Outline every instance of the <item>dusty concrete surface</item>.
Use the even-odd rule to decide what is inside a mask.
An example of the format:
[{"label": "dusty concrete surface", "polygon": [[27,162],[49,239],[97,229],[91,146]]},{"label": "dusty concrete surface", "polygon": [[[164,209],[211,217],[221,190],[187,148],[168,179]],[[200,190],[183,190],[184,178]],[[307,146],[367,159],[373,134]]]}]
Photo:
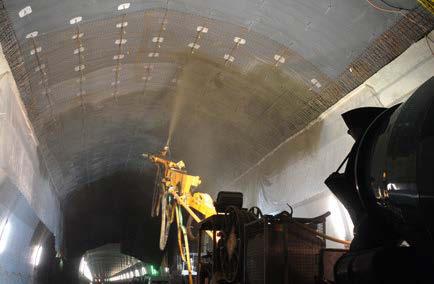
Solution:
[{"label": "dusty concrete surface", "polygon": [[293,206],[297,216],[317,216],[331,210],[332,214],[328,221],[327,229],[330,234],[343,238],[351,239],[352,235],[352,225],[346,210],[337,201],[325,185],[324,181],[331,173],[335,171],[350,149],[354,141],[347,133],[347,128],[340,115],[348,110],[359,107],[366,106],[389,107],[404,100],[419,86],[434,75],[434,59],[432,51],[432,42],[424,38],[413,45],[400,56],[382,69],[324,113],[314,122],[302,131],[291,137],[267,155],[262,160],[232,183],[231,187],[241,189],[246,193],[246,202],[251,205],[257,205],[267,213],[287,210],[287,203]]},{"label": "dusty concrete surface", "polygon": [[[292,134],[301,129],[363,80],[399,54],[413,41],[427,32],[433,24],[432,16],[421,8],[405,16],[380,14],[368,6],[355,1],[328,5],[296,2],[291,5],[275,2],[254,3],[242,2],[221,6],[217,3],[209,3],[212,13],[206,13],[207,7],[171,2],[162,8],[160,2],[132,3],[127,10],[118,10],[116,2],[90,3],[45,0],[34,4],[31,13],[20,17],[22,1],[2,1],[1,19],[5,32],[1,37],[25,104],[40,143],[40,160],[45,163],[55,191],[61,199],[75,189],[105,176],[118,169],[146,169],[139,155],[145,151],[156,151],[165,144],[170,132],[173,158],[186,160],[193,172],[204,177],[203,190],[213,193],[253,164]],[[197,30],[200,26],[208,28],[206,33]],[[46,19],[46,13],[52,9],[52,17]],[[238,8],[238,19],[233,17]]]}]

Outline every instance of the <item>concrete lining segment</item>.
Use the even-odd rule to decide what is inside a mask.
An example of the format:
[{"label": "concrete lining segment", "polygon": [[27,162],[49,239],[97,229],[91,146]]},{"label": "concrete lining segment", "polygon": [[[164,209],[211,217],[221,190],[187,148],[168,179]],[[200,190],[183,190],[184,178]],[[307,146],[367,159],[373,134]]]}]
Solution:
[{"label": "concrete lining segment", "polygon": [[38,30],[41,35],[68,28],[70,19],[79,16],[83,17],[83,22],[96,21],[126,13],[166,8],[170,10],[206,17],[210,22],[214,20],[237,25],[259,33],[279,43],[296,51],[330,77],[334,78],[379,35],[394,24],[401,17],[399,14],[385,13],[375,10],[364,1],[352,0],[319,1],[311,0],[307,1],[295,0],[290,2],[281,0],[269,1],[192,1],[188,0],[178,1],[151,1],[130,1],[131,5],[128,10],[118,11],[117,7],[120,2],[100,0],[90,1],[83,0],[67,1],[48,0],[38,1],[31,1],[32,13],[22,18],[18,17],[18,12],[30,3],[26,0],[6,0],[5,5],[14,24],[15,29],[20,40],[31,30]]}]

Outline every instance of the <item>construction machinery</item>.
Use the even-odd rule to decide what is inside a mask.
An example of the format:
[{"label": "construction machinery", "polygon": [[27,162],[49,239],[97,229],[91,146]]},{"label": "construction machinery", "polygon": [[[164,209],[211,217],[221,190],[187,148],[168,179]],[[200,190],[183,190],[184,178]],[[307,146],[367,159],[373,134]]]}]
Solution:
[{"label": "construction machinery", "polygon": [[[298,283],[317,283],[318,273],[310,273],[314,271],[319,271],[320,267],[316,261],[310,260],[319,258],[324,249],[325,239],[339,242],[348,245],[347,241],[338,240],[325,234],[325,219],[330,213],[312,219],[300,218],[292,218],[292,208],[290,213],[284,212],[275,216],[263,215],[259,207],[243,208],[243,195],[239,192],[219,192],[216,202],[206,193],[191,191],[202,183],[200,177],[189,175],[185,169],[184,161],[175,162],[167,158],[169,149],[166,145],[158,155],[144,154],[144,156],[157,166],[157,172],[151,213],[153,217],[161,215],[160,249],[165,250],[171,224],[176,221],[179,253],[188,273],[188,283],[193,284],[193,273],[189,240],[198,240],[198,246],[197,283],[212,283],[210,281],[221,283],[274,283],[303,274],[306,278]],[[202,243],[204,233],[208,235],[211,239],[212,248],[204,253]],[[262,270],[265,266],[259,264],[267,256],[268,267],[279,267],[279,272],[270,269]],[[185,225],[181,208],[185,209],[189,216],[189,221]],[[303,266],[295,264],[309,259],[311,264]],[[196,222],[197,234],[193,230],[192,222]],[[296,254],[290,254],[294,250],[302,252]],[[281,262],[274,262],[278,255]],[[286,255],[292,255],[292,257],[283,257]],[[310,249],[314,244],[315,250]],[[288,267],[292,268],[289,273]]]},{"label": "construction machinery", "polygon": [[[201,180],[199,176],[193,176],[188,174],[183,161],[175,162],[168,159],[167,155],[169,151],[169,147],[165,146],[159,154],[144,154],[144,156],[157,166],[157,176],[155,183],[151,214],[153,217],[157,216],[161,213],[160,248],[161,250],[165,249],[171,224],[175,221],[177,226],[179,251],[182,259],[187,265],[189,283],[193,284],[192,269],[190,255],[189,243],[188,239],[194,239],[195,237],[192,228],[192,222],[198,223],[204,219],[216,214],[216,210],[214,206],[213,200],[208,194],[200,192],[192,192],[193,188],[197,187],[201,184]],[[184,208],[189,215],[188,227],[184,222],[181,208]],[[208,234],[212,237],[211,233]]]},{"label": "construction machinery", "polygon": [[388,108],[360,108],[349,111],[342,116],[355,142],[346,159],[345,171],[341,173],[342,163],[337,170],[328,177],[325,183],[347,209],[355,226],[355,236],[351,244],[349,252],[339,258],[334,268],[336,284],[363,283],[434,283],[434,186],[433,164],[434,156],[434,77],[430,78],[412,94],[404,103]]}]

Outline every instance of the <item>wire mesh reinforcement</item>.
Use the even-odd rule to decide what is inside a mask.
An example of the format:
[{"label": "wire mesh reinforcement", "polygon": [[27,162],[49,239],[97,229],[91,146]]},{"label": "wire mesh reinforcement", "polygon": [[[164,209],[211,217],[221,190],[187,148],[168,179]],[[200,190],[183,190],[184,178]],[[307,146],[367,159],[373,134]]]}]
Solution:
[{"label": "wire mesh reinforcement", "polygon": [[[2,44],[41,144],[40,150],[45,159],[59,195],[64,197],[70,191],[121,168],[143,169],[139,154],[144,151],[156,151],[166,140],[174,105],[180,105],[180,118],[173,143],[175,154],[181,152],[194,171],[205,177],[207,190],[216,191],[225,181],[237,176],[292,134],[299,130],[433,28],[433,16],[421,8],[408,13],[388,30],[379,36],[336,78],[331,78],[295,51],[247,27],[198,15],[164,9],[150,9],[145,11],[121,12],[112,17],[99,17],[94,20],[71,19],[70,28],[32,36],[30,17],[27,36],[17,38],[7,11],[3,8],[0,14],[3,32],[1,36]],[[193,136],[195,143],[189,143]]]}]

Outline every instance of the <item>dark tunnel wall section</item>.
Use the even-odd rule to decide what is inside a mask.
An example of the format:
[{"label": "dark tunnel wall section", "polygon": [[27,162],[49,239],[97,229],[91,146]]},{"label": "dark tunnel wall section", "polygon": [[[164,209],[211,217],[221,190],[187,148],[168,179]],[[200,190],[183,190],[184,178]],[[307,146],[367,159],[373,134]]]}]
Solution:
[{"label": "dark tunnel wall section", "polygon": [[52,269],[56,268],[55,261],[54,236],[40,221],[24,197],[10,181],[6,178],[2,179],[0,175],[0,283],[50,283],[49,280],[53,278]]},{"label": "dark tunnel wall section", "polygon": [[79,258],[88,250],[110,243],[121,243],[121,252],[135,257],[145,262],[158,264],[161,260],[161,254],[158,248],[159,232],[159,218],[151,219],[150,214],[154,181],[154,175],[145,175],[145,171],[133,171],[129,170],[115,173],[98,181],[89,184],[71,193],[65,200],[62,206],[64,211],[65,251],[67,258]]}]

